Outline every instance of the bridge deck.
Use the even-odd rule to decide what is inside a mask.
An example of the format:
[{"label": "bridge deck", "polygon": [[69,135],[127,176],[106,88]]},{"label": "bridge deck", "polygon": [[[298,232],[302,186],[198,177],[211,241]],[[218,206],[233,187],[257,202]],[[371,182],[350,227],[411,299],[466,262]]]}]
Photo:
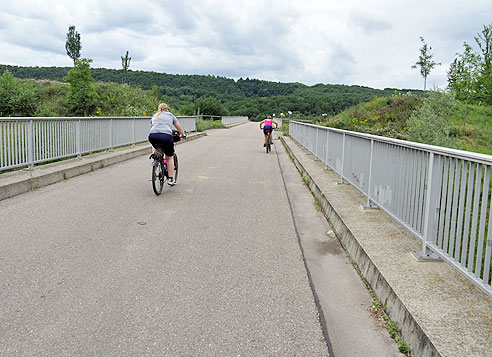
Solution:
[{"label": "bridge deck", "polygon": [[[43,185],[43,171],[54,177],[47,181],[62,181],[0,202],[0,354],[87,354],[110,355],[133,354],[186,355],[328,355],[330,349],[335,355],[398,356],[395,346],[369,316],[370,299],[333,237],[325,234],[330,228],[312,204],[312,198],[277,140],[273,153],[267,155],[261,147],[257,122],[225,130],[214,130],[206,137],[179,145],[180,169],[177,187],[166,187],[160,197],[154,196],[150,181],[150,160],[142,154],[149,151],[148,146],[87,157],[74,166],[88,166],[87,171],[139,153],[139,157],[64,181],[76,173],[73,168],[61,170],[63,166],[70,167],[75,160],[44,167],[32,173],[26,171],[0,175],[0,191],[23,176],[38,177],[24,185]],[[408,276],[394,284],[395,294],[409,301],[425,333],[432,335],[443,355],[486,355],[490,339],[492,304],[471,286],[461,302],[466,309],[459,313],[444,310],[451,298],[460,303],[460,295],[450,290],[448,294],[431,297],[432,283],[443,292],[446,274],[454,274],[441,264],[431,277],[430,286]],[[317,164],[290,141],[291,149],[324,191],[335,187],[332,179],[320,180]],[[357,219],[352,207],[358,207],[357,193],[349,193],[337,208],[358,235]],[[304,264],[303,252],[326,324],[321,326]],[[397,278],[399,263],[382,268],[386,278]],[[378,226],[365,225],[376,232],[363,235],[368,239],[376,238],[384,220],[378,217]],[[429,294],[427,305],[436,307],[435,311],[426,310],[420,298]],[[389,259],[414,264],[405,251],[403,256]],[[323,331],[330,336],[329,349],[323,336]],[[371,245],[383,255],[379,242]],[[350,190],[350,186],[337,186],[341,190]]]}]

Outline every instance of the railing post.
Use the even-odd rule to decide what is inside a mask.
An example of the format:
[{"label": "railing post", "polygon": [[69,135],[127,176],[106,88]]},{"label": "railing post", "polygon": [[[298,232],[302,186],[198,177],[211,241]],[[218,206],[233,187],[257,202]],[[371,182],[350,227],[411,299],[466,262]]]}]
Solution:
[{"label": "railing post", "polygon": [[346,135],[347,134],[343,133],[342,148],[342,161],[341,170],[340,174],[341,178],[339,182],[336,183],[338,184],[348,184],[348,182],[344,179],[343,175],[345,156],[345,149]]},{"label": "railing post", "polygon": [[315,157],[314,160],[317,161],[319,160],[318,155],[319,150],[318,149],[318,141],[319,129],[320,128],[316,127],[316,136],[314,154]]},{"label": "railing post", "polygon": [[113,118],[110,118],[109,133],[110,149],[110,151],[113,151]]},{"label": "railing post", "polygon": [[370,199],[371,191],[372,179],[373,159],[374,139],[371,139],[370,159],[369,168],[368,191],[367,189],[367,204],[362,207],[365,209],[373,209],[378,208]]},{"label": "railing post", "polygon": [[434,155],[431,151],[429,159],[427,177],[427,187],[425,203],[424,216],[424,224],[422,242],[422,251],[413,251],[412,253],[419,261],[434,260],[440,260],[439,256],[430,250],[428,246],[429,236],[429,228],[431,197],[433,186],[433,181],[432,179],[433,175]]},{"label": "railing post", "polygon": [[77,159],[81,159],[81,153],[82,149],[81,140],[81,119],[78,119],[76,123],[76,145]]},{"label": "railing post", "polygon": [[331,169],[328,164],[328,160],[329,144],[329,139],[330,131],[329,129],[325,129],[327,130],[326,141],[325,159],[325,170],[331,170]]},{"label": "railing post", "polygon": [[34,169],[34,141],[33,124],[33,120],[31,119],[29,120],[28,121],[28,134],[27,132],[28,140],[28,167],[29,171]]},{"label": "railing post", "polygon": [[135,131],[136,125],[136,118],[133,118],[132,125],[133,139],[132,146],[135,146],[136,144],[136,135]]}]

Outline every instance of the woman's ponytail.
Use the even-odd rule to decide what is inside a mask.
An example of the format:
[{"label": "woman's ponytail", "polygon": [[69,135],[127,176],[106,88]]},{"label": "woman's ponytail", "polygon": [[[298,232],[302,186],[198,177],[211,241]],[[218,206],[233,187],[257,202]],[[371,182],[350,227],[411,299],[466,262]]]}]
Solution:
[{"label": "woman's ponytail", "polygon": [[160,115],[163,110],[164,112],[164,109],[168,109],[168,105],[165,103],[161,103],[158,107],[158,109],[156,115],[158,119],[160,119]]}]

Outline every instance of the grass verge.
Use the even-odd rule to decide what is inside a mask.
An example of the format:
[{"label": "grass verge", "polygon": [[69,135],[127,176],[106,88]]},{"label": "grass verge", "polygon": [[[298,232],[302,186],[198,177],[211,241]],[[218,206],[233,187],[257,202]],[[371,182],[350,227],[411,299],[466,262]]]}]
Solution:
[{"label": "grass verge", "polygon": [[224,128],[224,126],[221,121],[217,120],[217,121],[198,119],[197,118],[196,125],[196,129],[198,132],[202,132],[210,129],[223,128]]}]

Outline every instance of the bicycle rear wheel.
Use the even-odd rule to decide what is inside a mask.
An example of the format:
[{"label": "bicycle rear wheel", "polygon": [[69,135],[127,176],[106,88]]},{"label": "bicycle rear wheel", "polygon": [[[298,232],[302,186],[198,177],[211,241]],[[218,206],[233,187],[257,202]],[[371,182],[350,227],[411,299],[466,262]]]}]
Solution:
[{"label": "bicycle rear wheel", "polygon": [[161,194],[165,179],[164,166],[162,161],[161,160],[157,160],[157,161],[154,165],[153,163],[152,172],[152,182],[153,190],[156,195],[160,195]]},{"label": "bicycle rear wheel", "polygon": [[174,181],[177,182],[178,174],[178,158],[176,152],[174,155]]},{"label": "bicycle rear wheel", "polygon": [[267,137],[266,152],[267,153],[269,153],[271,150],[271,142],[270,144],[271,139],[271,135],[270,133]]}]

